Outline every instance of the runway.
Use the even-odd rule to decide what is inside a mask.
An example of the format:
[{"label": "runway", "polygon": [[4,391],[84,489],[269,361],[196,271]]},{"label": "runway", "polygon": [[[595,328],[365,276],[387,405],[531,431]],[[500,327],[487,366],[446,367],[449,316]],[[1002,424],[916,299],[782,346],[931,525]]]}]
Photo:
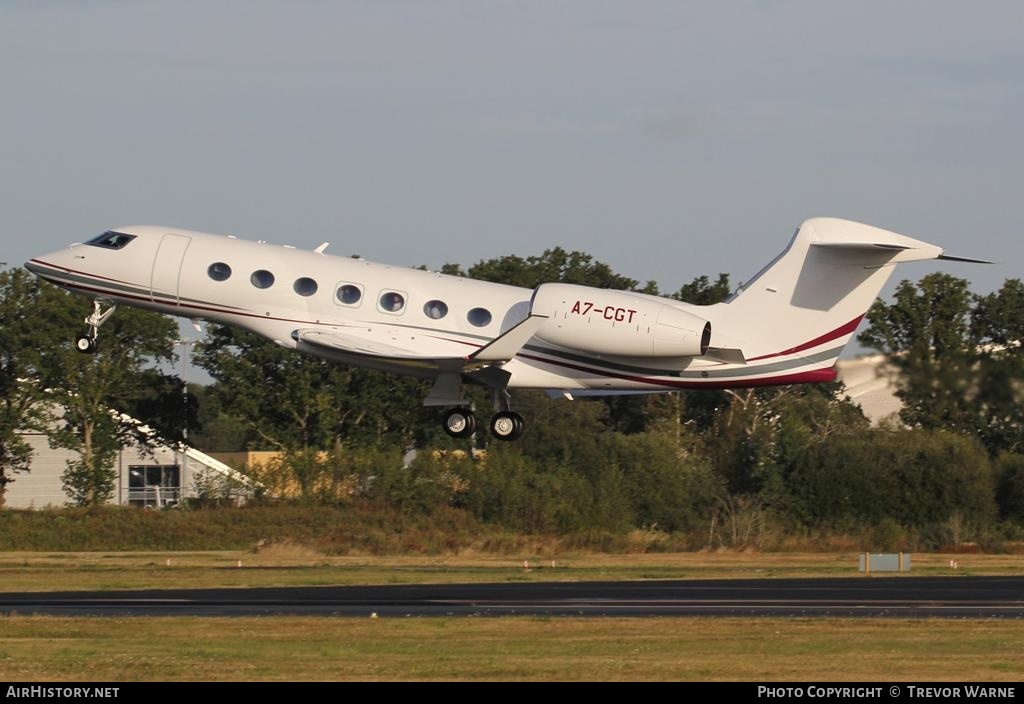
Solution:
[{"label": "runway", "polygon": [[0,613],[97,616],[239,616],[246,615],[391,616],[487,616],[512,615],[595,616],[848,616],[978,618],[1024,618],[1024,577],[934,577],[862,578],[818,579],[706,580],[417,585],[84,592],[0,593]]}]

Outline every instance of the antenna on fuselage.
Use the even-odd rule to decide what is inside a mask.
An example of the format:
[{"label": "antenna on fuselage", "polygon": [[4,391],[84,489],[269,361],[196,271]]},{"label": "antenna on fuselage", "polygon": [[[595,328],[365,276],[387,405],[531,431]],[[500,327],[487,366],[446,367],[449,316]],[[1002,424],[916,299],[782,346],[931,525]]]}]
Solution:
[{"label": "antenna on fuselage", "polygon": [[318,254],[322,254],[330,244],[329,242],[323,242],[313,250]]}]

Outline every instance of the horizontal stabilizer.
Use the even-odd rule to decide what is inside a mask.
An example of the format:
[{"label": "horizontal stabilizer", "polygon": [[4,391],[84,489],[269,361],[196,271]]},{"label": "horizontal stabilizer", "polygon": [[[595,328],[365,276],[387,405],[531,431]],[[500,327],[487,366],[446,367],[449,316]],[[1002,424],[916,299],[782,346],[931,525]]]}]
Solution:
[{"label": "horizontal stabilizer", "polygon": [[901,251],[911,249],[911,247],[900,245],[887,243],[857,242],[837,242],[817,241],[809,243],[814,247],[840,250],[855,251],[862,251],[875,252],[888,250],[893,251]]},{"label": "horizontal stabilizer", "polygon": [[937,246],[903,237],[909,244],[891,242],[865,241],[813,241],[809,244],[813,248],[841,253],[874,255],[878,257],[877,265],[936,259],[941,257],[943,250]]},{"label": "horizontal stabilizer", "polygon": [[961,257],[957,256],[943,254],[938,257],[939,260],[953,261],[960,262],[985,264],[993,264],[994,262],[972,258]]},{"label": "horizontal stabilizer", "polygon": [[941,248],[921,242],[918,246],[881,242],[833,241],[815,241],[810,243],[811,247],[837,251],[900,255],[896,260],[901,262],[932,259],[971,263],[992,264],[988,261],[944,254]]}]

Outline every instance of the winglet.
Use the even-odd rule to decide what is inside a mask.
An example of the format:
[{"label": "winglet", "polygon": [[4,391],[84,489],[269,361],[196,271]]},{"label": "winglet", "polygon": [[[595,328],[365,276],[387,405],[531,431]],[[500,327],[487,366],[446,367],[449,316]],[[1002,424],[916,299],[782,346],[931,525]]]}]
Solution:
[{"label": "winglet", "polygon": [[531,315],[467,357],[468,360],[484,362],[501,362],[510,360],[517,354],[536,333],[548,318],[548,316],[538,315]]}]

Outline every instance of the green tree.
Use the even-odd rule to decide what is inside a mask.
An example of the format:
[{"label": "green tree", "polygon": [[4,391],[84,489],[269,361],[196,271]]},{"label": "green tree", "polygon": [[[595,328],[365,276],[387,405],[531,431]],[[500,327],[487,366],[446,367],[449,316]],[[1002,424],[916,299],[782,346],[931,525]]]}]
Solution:
[{"label": "green tree", "polygon": [[730,493],[744,495],[759,494],[775,507],[788,508],[791,469],[795,460],[810,448],[828,442],[836,435],[864,433],[868,423],[861,411],[844,396],[841,384],[817,384],[727,391],[729,403],[719,409],[707,430],[702,433],[705,452],[719,476],[724,480]]},{"label": "green tree", "polygon": [[13,474],[30,470],[31,448],[22,435],[22,431],[43,429],[50,418],[44,400],[46,388],[43,372],[47,355],[64,342],[53,325],[55,312],[59,312],[65,297],[54,287],[41,285],[40,281],[23,269],[5,269],[0,272],[0,508],[4,505],[6,486],[14,480]]},{"label": "green tree", "polygon": [[[568,252],[560,247],[555,247],[538,256],[530,256],[525,259],[516,255],[509,255],[479,262],[470,267],[466,273],[469,277],[486,281],[529,288],[533,288],[543,283],[558,282],[612,289],[635,290],[640,282],[615,273],[608,264],[596,260],[590,255],[577,251]],[[449,264],[442,268],[442,272],[461,275],[461,267]]]},{"label": "green tree", "polygon": [[970,296],[965,281],[939,273],[924,277],[916,286],[904,280],[898,287],[894,303],[876,302],[869,312],[870,327],[860,336],[861,341],[885,353],[900,372],[898,393],[904,404],[900,418],[911,427],[949,430],[980,437],[992,456],[1024,448],[1024,418],[1021,411],[1024,398],[1024,284],[1018,279],[1007,280],[999,291],[985,296]]},{"label": "green tree", "polygon": [[902,525],[922,527],[942,523],[957,515],[979,525],[990,524],[996,514],[994,484],[990,463],[982,446],[975,439],[939,431],[908,430],[891,431],[875,430],[867,433],[838,435],[828,442],[812,447],[798,458],[791,477],[791,487],[800,511],[810,524],[842,525],[876,523],[889,519]]},{"label": "green tree", "polygon": [[603,525],[610,528],[622,528],[621,524],[595,523],[593,488],[584,476],[570,467],[545,464],[506,445],[493,447],[484,460],[464,468],[469,487],[459,502],[483,521],[501,524],[515,530],[530,533],[564,533],[577,531],[596,525]]},{"label": "green tree", "polygon": [[1001,517],[1024,527],[1024,455],[1020,454],[1003,453],[994,461],[994,470],[997,486],[997,499]]},{"label": "green tree", "polygon": [[728,273],[719,273],[718,278],[712,284],[708,276],[702,275],[695,278],[689,283],[684,285],[676,292],[671,295],[673,299],[697,305],[710,305],[724,301],[728,298],[731,292],[729,277]]},{"label": "green tree", "polygon": [[897,395],[902,399],[901,419],[911,427],[929,429],[943,428],[961,433],[971,433],[975,426],[975,417],[969,398],[972,393],[972,367],[975,357],[969,333],[971,298],[966,281],[943,273],[933,273],[922,278],[916,285],[904,280],[898,286],[893,304],[877,300],[868,311],[869,327],[858,337],[861,342],[886,354],[900,372]]},{"label": "green tree", "polygon": [[242,419],[232,414],[223,405],[219,396],[212,391],[213,386],[190,384],[189,389],[190,398],[194,400],[197,415],[195,431],[190,430],[189,441],[196,447],[208,452],[231,452],[245,450],[255,439]]},{"label": "green tree", "polygon": [[722,490],[722,482],[712,471],[705,457],[693,451],[680,449],[672,438],[663,433],[652,432],[627,435],[609,434],[606,444],[609,461],[622,469],[633,523],[637,527],[657,528],[666,531],[689,531],[702,527]]},{"label": "green tree", "polygon": [[993,455],[1024,450],[1024,335],[1024,284],[1018,279],[1008,279],[997,292],[976,297],[971,317],[971,342],[977,358],[974,404],[977,417],[977,432]]}]

